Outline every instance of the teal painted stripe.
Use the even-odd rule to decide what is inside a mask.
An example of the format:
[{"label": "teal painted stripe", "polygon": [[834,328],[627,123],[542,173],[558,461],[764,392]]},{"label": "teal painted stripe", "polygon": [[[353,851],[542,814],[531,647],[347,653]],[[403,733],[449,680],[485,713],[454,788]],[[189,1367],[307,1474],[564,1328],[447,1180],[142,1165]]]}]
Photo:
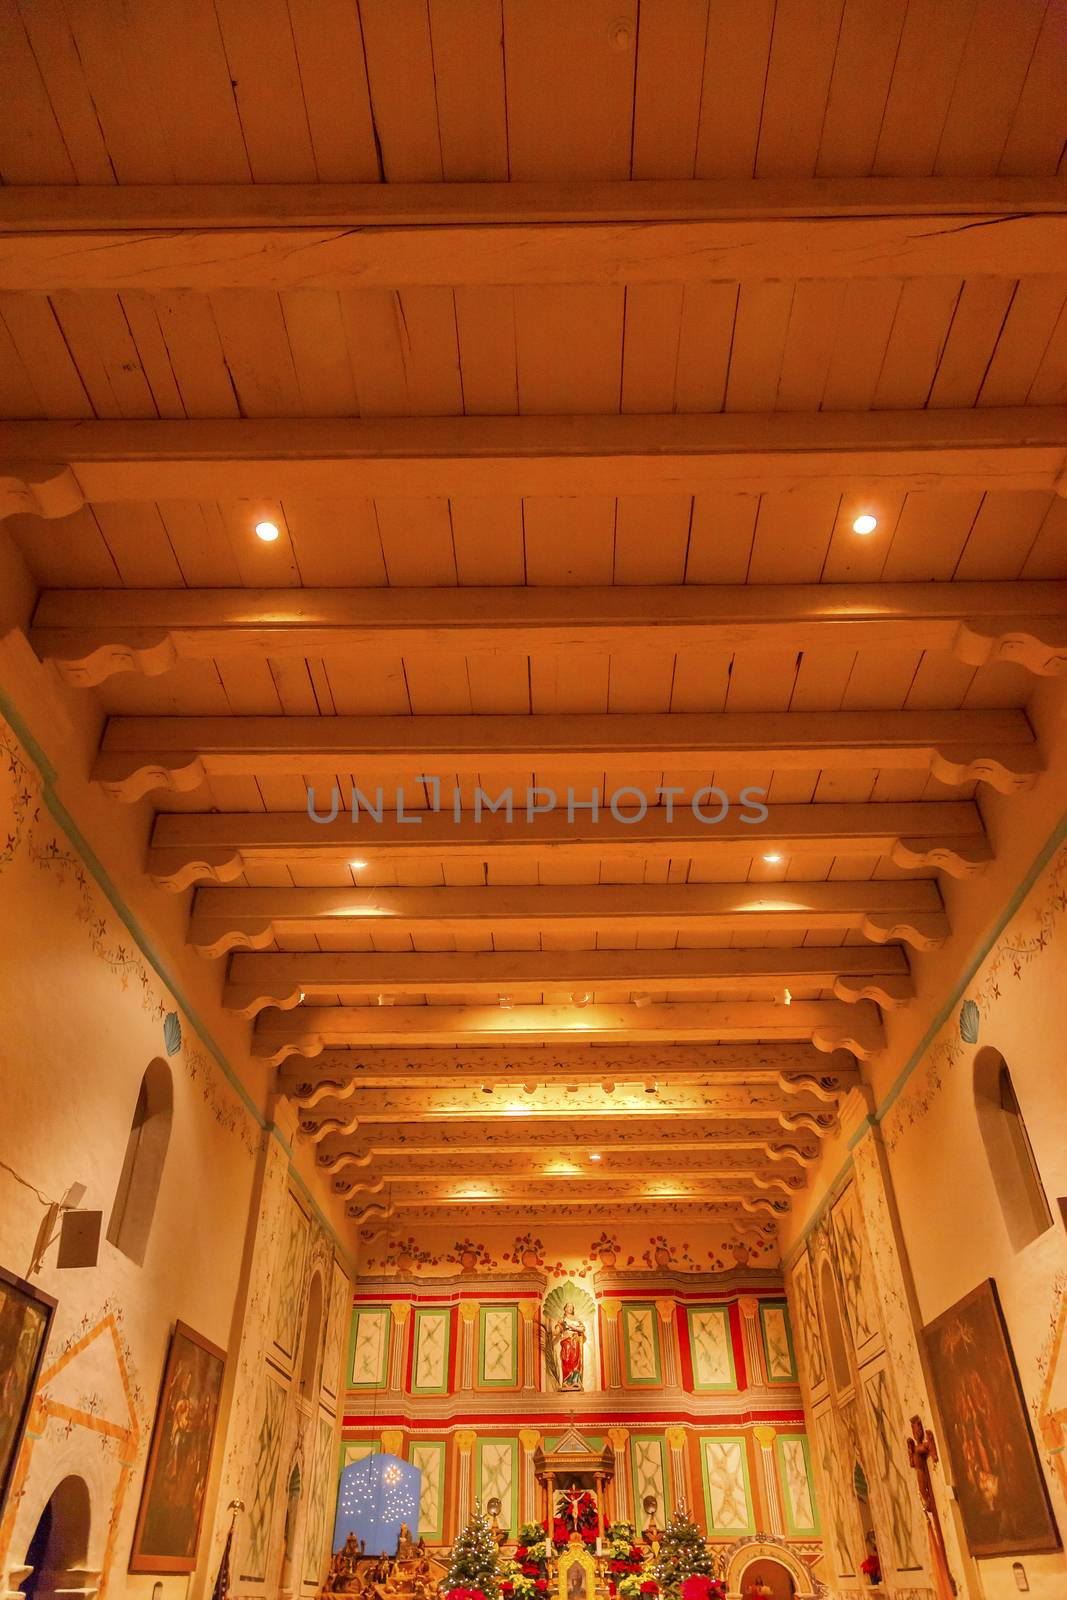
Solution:
[{"label": "teal painted stripe", "polygon": [[948,1020],[964,996],[976,973],[1009,923],[1019,910],[1040,875],[1067,836],[1067,813],[1065,813],[1022,880],[1006,903],[1001,915],[984,943],[974,957],[950,997],[944,1004],[875,1113],[876,1120],[880,1121],[895,1101],[937,1034]]},{"label": "teal painted stripe", "polygon": [[293,1148],[274,1123],[267,1120],[228,1061],[225,1055],[179,985],[175,984],[164,962],[125,903],[104,867],[56,792],[57,772],[6,693],[0,687],[0,711],[36,768],[42,780],[42,795],[50,815],[65,835],[165,988],[169,991],[256,1126],[278,1141],[289,1159],[289,1173],[354,1278],[356,1265],[293,1164]]}]

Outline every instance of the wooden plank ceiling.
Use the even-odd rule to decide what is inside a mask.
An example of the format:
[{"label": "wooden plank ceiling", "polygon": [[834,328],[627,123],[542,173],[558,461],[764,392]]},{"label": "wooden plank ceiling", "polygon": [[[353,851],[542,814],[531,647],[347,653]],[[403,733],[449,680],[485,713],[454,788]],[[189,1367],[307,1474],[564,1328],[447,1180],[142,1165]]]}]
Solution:
[{"label": "wooden plank ceiling", "polygon": [[[951,933],[938,878],[980,874],[990,859],[980,806],[985,784],[1012,794],[1041,768],[1025,709],[1038,679],[1067,666],[1066,24],[1053,0],[293,0],[135,0],[128,5],[0,0],[7,106],[0,133],[0,508],[40,590],[32,643],[108,716],[94,776],[123,806],[148,793],[156,815],[145,867],[161,893],[190,893],[189,942],[219,969],[223,1004],[250,1019],[251,1051],[301,1105],[301,1129],[356,1223],[525,1221],[528,1215],[688,1214],[771,1233],[834,1125],[838,1101],[885,1045],[883,1013],[912,1001],[915,966]],[[350,792],[381,787],[384,821],[346,814]],[[741,790],[766,790],[767,818],[746,821]],[[626,788],[613,814],[565,806]],[[510,785],[516,818],[475,808]]]}]

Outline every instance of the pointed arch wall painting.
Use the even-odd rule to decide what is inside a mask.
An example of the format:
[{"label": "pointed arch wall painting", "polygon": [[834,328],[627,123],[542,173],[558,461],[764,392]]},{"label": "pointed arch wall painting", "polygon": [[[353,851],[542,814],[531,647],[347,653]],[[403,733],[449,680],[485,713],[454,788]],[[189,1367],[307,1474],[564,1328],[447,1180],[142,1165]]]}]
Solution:
[{"label": "pointed arch wall painting", "polygon": [[[44,1506],[27,1504],[26,1491],[37,1445],[48,1436],[48,1429],[56,1424],[64,1433],[83,1428],[98,1437],[106,1452],[98,1459],[94,1500],[98,1505],[110,1500],[107,1531],[100,1560],[99,1589],[106,1587],[114,1556],[115,1540],[129,1483],[137,1460],[142,1430],[134,1400],[135,1387],[114,1312],[108,1312],[41,1371],[23,1446],[18,1456],[7,1506],[0,1524],[0,1571],[6,1563],[20,1529],[24,1550]],[[90,1347],[104,1339],[113,1351],[122,1418],[87,1410],[69,1400],[81,1390],[75,1374],[79,1362]],[[106,1447],[113,1447],[110,1459]]]}]

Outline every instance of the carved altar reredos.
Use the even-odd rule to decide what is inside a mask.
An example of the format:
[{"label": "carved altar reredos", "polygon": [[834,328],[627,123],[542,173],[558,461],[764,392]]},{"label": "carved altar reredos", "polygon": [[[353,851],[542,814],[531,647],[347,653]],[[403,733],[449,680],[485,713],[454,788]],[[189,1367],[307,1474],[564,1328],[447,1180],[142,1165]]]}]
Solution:
[{"label": "carved altar reredos", "polygon": [[743,1600],[745,1575],[750,1566],[762,1558],[778,1563],[789,1573],[793,1581],[797,1600],[821,1600],[829,1594],[826,1588],[805,1563],[789,1546],[761,1533],[741,1540],[729,1548],[725,1555],[724,1576],[727,1591],[726,1600]]}]

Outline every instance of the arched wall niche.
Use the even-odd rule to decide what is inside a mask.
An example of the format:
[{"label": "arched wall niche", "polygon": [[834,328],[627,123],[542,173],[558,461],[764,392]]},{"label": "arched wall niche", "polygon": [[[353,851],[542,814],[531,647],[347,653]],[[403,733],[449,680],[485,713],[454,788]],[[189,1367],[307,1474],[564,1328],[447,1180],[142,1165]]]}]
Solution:
[{"label": "arched wall niche", "polygon": [[1002,1054],[993,1046],[985,1046],[976,1053],[973,1071],[973,1086],[978,1124],[996,1193],[1012,1247],[1017,1252],[1049,1229],[1053,1220],[1010,1070]]},{"label": "arched wall niche", "polygon": [[766,1566],[773,1564],[783,1572],[792,1584],[796,1600],[819,1600],[827,1594],[826,1588],[812,1573],[809,1567],[785,1544],[760,1535],[734,1545],[727,1553],[725,1572],[727,1600],[743,1600],[745,1584],[753,1579]]},{"label": "arched wall niche", "polygon": [[88,1569],[89,1553],[93,1527],[91,1495],[86,1479],[70,1472],[58,1482],[40,1510],[29,1537],[21,1568],[13,1575],[27,1600],[50,1600],[59,1593],[76,1590],[88,1596],[95,1594],[99,1574]]},{"label": "arched wall niche", "polygon": [[173,1112],[173,1086],[170,1068],[161,1058],[155,1058],[149,1064],[142,1078],[133,1114],[124,1158],[107,1231],[107,1240],[138,1265],[143,1264],[154,1217],[169,1143]]}]

